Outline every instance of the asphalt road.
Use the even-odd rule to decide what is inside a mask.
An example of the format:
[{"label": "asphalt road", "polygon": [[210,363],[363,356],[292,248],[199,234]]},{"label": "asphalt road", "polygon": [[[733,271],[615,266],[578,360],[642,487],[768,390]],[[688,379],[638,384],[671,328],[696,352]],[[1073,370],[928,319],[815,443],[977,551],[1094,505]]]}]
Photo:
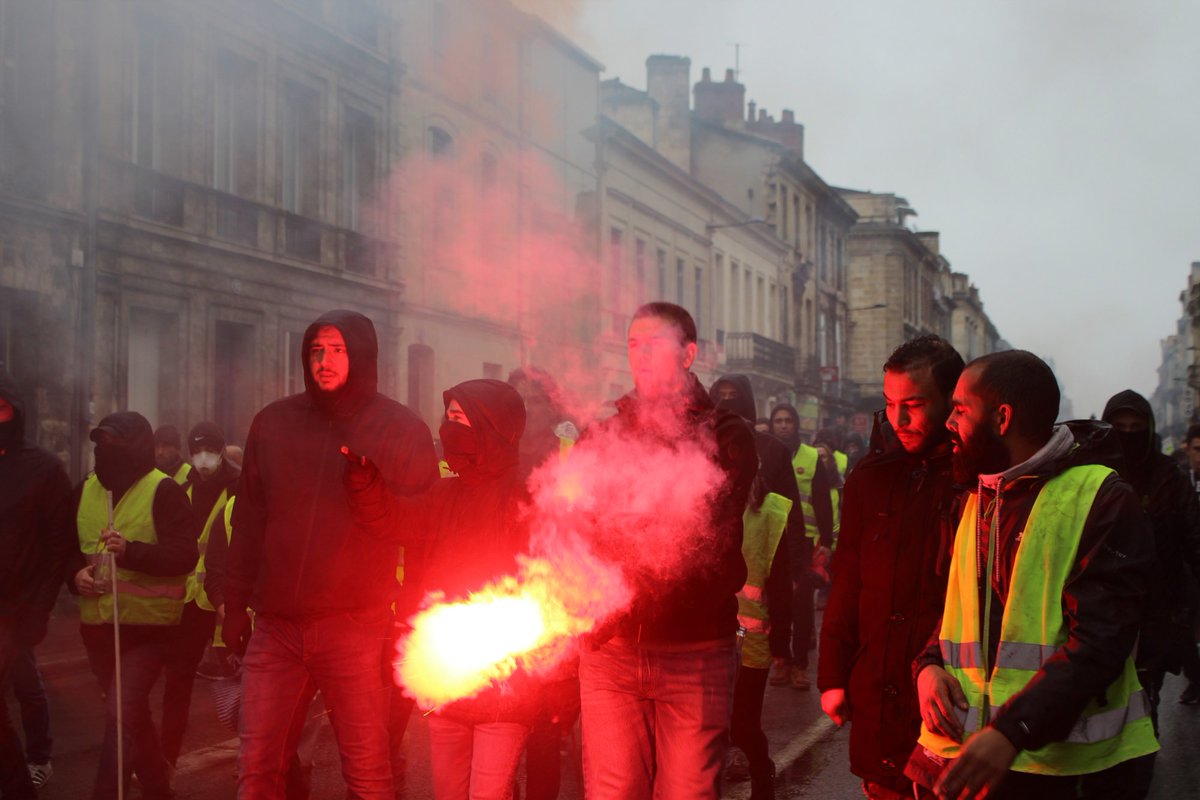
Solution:
[{"label": "asphalt road", "polygon": [[[779,772],[776,796],[782,800],[861,798],[857,780],[847,771],[847,731],[837,729],[820,714],[817,692],[769,686],[764,706],[764,725]],[[96,684],[85,664],[72,619],[59,620],[48,644],[46,678],[55,737],[54,776],[39,794],[43,800],[77,800],[88,796],[96,767],[103,724],[103,707]],[[235,796],[236,738],[217,721],[213,707],[210,682],[198,679],[193,695],[192,718],[175,782],[179,800],[224,800]],[[1186,681],[1169,675],[1161,707],[1163,749],[1159,756],[1152,799],[1200,798],[1200,706],[1182,706],[1176,700]],[[325,723],[318,738],[312,798],[341,798],[345,791],[331,729]],[[408,800],[432,798],[429,781],[427,728],[418,714],[409,726]],[[579,800],[582,796],[575,762],[569,754],[578,740],[566,743],[562,800]],[[726,785],[724,797],[741,800],[750,796],[747,782]],[[16,709],[9,697],[10,708],[17,719]]]}]

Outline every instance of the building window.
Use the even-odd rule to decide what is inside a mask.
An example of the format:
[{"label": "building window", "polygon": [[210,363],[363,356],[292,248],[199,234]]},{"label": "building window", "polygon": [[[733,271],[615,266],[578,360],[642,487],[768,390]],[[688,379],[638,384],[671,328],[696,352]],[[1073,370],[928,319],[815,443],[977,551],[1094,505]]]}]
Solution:
[{"label": "building window", "polygon": [[319,216],[320,133],[321,127],[321,97],[319,91],[292,80],[285,80],[282,86],[279,118],[281,207],[296,214],[314,218]]},{"label": "building window", "polygon": [[257,147],[258,137],[258,70],[255,62],[226,51],[217,51],[214,74],[213,103],[213,185],[215,189],[248,197],[255,195],[258,167]]},{"label": "building window", "polygon": [[656,257],[658,280],[658,300],[666,300],[666,295],[667,277],[666,273],[667,269],[667,252],[663,249],[659,248],[656,252]]},{"label": "building window", "polygon": [[429,153],[435,157],[450,157],[453,153],[453,136],[443,128],[436,126],[432,126],[428,128],[428,145]]},{"label": "building window", "polygon": [[728,299],[729,317],[726,324],[729,329],[735,331],[744,331],[740,318],[741,312],[741,269],[739,263],[731,258],[728,279]]},{"label": "building window", "polygon": [[702,266],[696,266],[694,270],[694,308],[693,315],[697,331],[701,331],[704,318],[704,293],[703,289],[704,271]]},{"label": "building window", "polygon": [[830,360],[828,354],[827,317],[824,311],[818,313],[817,328],[817,351],[820,365],[825,366],[830,364]]},{"label": "building window", "polygon": [[347,32],[352,38],[372,48],[378,48],[379,29],[384,25],[384,15],[375,0],[345,0],[345,24]]},{"label": "building window", "polygon": [[244,442],[252,419],[259,407],[258,388],[256,330],[252,325],[218,319],[215,324],[213,374],[212,385],[214,389],[214,419],[223,429],[229,442]]},{"label": "building window", "polygon": [[46,3],[16,2],[4,4],[0,11],[0,54],[0,150],[6,181],[16,192],[40,199],[48,192],[53,158],[53,112],[56,84],[54,7]]},{"label": "building window", "polygon": [[685,270],[685,260],[682,258],[676,258],[675,302],[681,306],[685,306],[684,290]]},{"label": "building window", "polygon": [[638,307],[641,307],[646,300],[646,239],[634,239],[634,294],[636,298]]},{"label": "building window", "polygon": [[184,424],[180,400],[181,374],[180,367],[183,362],[178,335],[178,316],[167,312],[135,307],[129,313],[126,407],[142,413],[154,428],[165,422]]},{"label": "building window", "polygon": [[181,160],[181,152],[184,85],[180,41],[164,32],[144,29],[139,32],[136,48],[133,95],[133,131],[132,154],[134,163],[149,169],[177,173]]},{"label": "building window", "polygon": [[375,117],[354,107],[345,107],[343,112],[342,161],[342,197],[343,203],[342,226],[372,234],[373,228],[368,217],[368,207],[374,198],[377,167],[377,127]]},{"label": "building window", "polygon": [[622,229],[613,227],[610,231],[608,259],[609,267],[609,272],[607,284],[607,298],[610,311],[610,319],[611,331],[614,335],[621,335],[624,331],[624,317],[621,300],[621,288],[623,279],[624,243],[624,233]]}]

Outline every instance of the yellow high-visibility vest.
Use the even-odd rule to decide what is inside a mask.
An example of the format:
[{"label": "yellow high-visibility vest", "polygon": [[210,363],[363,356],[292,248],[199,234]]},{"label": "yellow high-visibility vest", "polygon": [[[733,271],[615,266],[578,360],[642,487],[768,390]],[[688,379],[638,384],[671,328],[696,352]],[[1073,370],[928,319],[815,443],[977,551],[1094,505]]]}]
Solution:
[{"label": "yellow high-visibility vest", "polygon": [[819,454],[816,448],[802,443],[797,450],[792,460],[793,470],[797,484],[804,519],[806,536],[812,540],[814,546],[820,542],[820,534],[816,522],[812,500],[812,488],[814,476],[819,462]]},{"label": "yellow high-visibility vest", "polygon": [[[1046,483],[1033,505],[1016,556],[994,664],[988,665],[986,648],[989,640],[990,588],[984,609],[980,610],[976,574],[978,494],[970,494],[959,524],[950,568],[940,641],[945,670],[959,681],[970,706],[961,719],[967,736],[987,725],[994,713],[1027,685],[1041,667],[1068,639],[1062,612],[1062,590],[1076,558],[1080,538],[1098,489],[1112,469],[1097,465],[1082,465],[1067,470]],[[1020,752],[1010,768],[1015,771],[1052,775],[1089,774],[1158,750],[1152,727],[1149,702],[1137,679],[1132,654],[1126,658],[1122,673],[1103,694],[1103,706],[1097,699],[1089,702],[1065,740],[1051,743],[1039,749]],[[919,742],[932,752],[947,758],[957,757],[963,745],[922,726]],[[993,573],[999,520],[992,520],[985,576]]]},{"label": "yellow high-visibility vest", "polygon": [[[184,604],[186,574],[169,577],[158,577],[118,567],[115,578],[119,599],[119,620],[121,624],[172,625],[180,621]],[[140,479],[126,491],[114,508],[114,527],[126,541],[156,544],[158,540],[153,518],[153,501],[160,482],[171,478],[155,468]],[[95,564],[98,559],[100,533],[108,524],[106,490],[94,474],[85,481],[76,518],[78,539],[82,552],[88,555],[89,562]],[[96,597],[80,597],[81,621],[86,624],[111,623],[113,619],[111,593]]]},{"label": "yellow high-visibility vest", "polygon": [[[223,489],[210,511],[197,542],[199,555],[196,567],[188,577],[186,586],[185,603],[194,600],[199,607],[209,611],[215,610],[204,590],[205,566],[205,554],[211,530],[216,520],[224,511],[228,501],[228,489]],[[192,498],[192,486],[188,486],[187,493],[190,501]]]},{"label": "yellow high-visibility vest", "polygon": [[787,524],[787,519],[793,504],[791,500],[775,493],[767,493],[759,510],[748,509],[744,512],[742,554],[747,566],[747,578],[742,590],[738,592],[738,620],[746,632],[742,647],[742,663],[745,667],[764,669],[771,667],[771,657],[768,638],[769,629],[768,610],[765,600],[765,588],[773,560]]}]

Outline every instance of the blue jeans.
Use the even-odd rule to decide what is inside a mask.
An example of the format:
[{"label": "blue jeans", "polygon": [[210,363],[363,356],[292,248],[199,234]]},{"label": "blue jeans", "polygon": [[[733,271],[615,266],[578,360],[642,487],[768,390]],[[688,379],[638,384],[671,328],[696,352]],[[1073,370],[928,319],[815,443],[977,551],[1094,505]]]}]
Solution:
[{"label": "blue jeans", "polygon": [[691,800],[718,797],[718,779],[727,743],[737,656],[732,639],[696,643],[640,645],[620,637],[580,656],[580,681],[585,787],[589,800]]},{"label": "blue jeans", "polygon": [[529,731],[528,727],[519,723],[505,722],[473,724],[432,713],[428,718],[433,786],[435,800],[507,800],[512,797],[513,785],[518,765]]},{"label": "blue jeans", "polygon": [[[150,694],[164,666],[167,649],[174,636],[173,626],[121,625],[121,697],[123,749],[123,780],[128,797],[129,775],[135,771],[142,786],[142,795],[146,800],[172,797],[167,764],[151,714]],[[110,800],[117,797],[118,781],[114,633],[112,624],[81,624],[81,634],[91,668],[106,698],[107,716],[99,764],[92,794],[93,800]]]},{"label": "blue jeans", "polygon": [[28,763],[44,764],[51,761],[53,744],[50,723],[50,714],[45,687],[36,660],[34,649],[26,645],[18,648],[9,675],[9,681],[20,709],[21,724],[25,735],[25,758]]},{"label": "blue jeans", "polygon": [[388,663],[391,650],[391,612],[384,608],[301,621],[258,615],[243,665],[243,694],[241,711],[238,798],[254,800],[284,798],[286,773],[307,715],[309,704],[318,689],[322,692],[338,744],[348,798],[394,800],[389,752],[388,721],[391,685]]}]

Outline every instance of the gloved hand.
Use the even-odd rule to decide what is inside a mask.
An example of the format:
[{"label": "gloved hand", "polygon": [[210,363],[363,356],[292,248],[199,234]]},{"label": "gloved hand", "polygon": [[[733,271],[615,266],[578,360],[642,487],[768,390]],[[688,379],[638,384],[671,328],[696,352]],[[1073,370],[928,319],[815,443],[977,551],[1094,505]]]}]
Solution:
[{"label": "gloved hand", "polygon": [[354,453],[344,444],[340,449],[341,454],[346,458],[346,464],[343,479],[344,487],[351,492],[362,492],[372,485],[378,478],[380,474],[378,467],[368,458]]},{"label": "gloved hand", "polygon": [[251,622],[247,608],[241,607],[227,606],[224,620],[222,626],[222,638],[228,648],[238,655],[244,655],[251,633]]}]

